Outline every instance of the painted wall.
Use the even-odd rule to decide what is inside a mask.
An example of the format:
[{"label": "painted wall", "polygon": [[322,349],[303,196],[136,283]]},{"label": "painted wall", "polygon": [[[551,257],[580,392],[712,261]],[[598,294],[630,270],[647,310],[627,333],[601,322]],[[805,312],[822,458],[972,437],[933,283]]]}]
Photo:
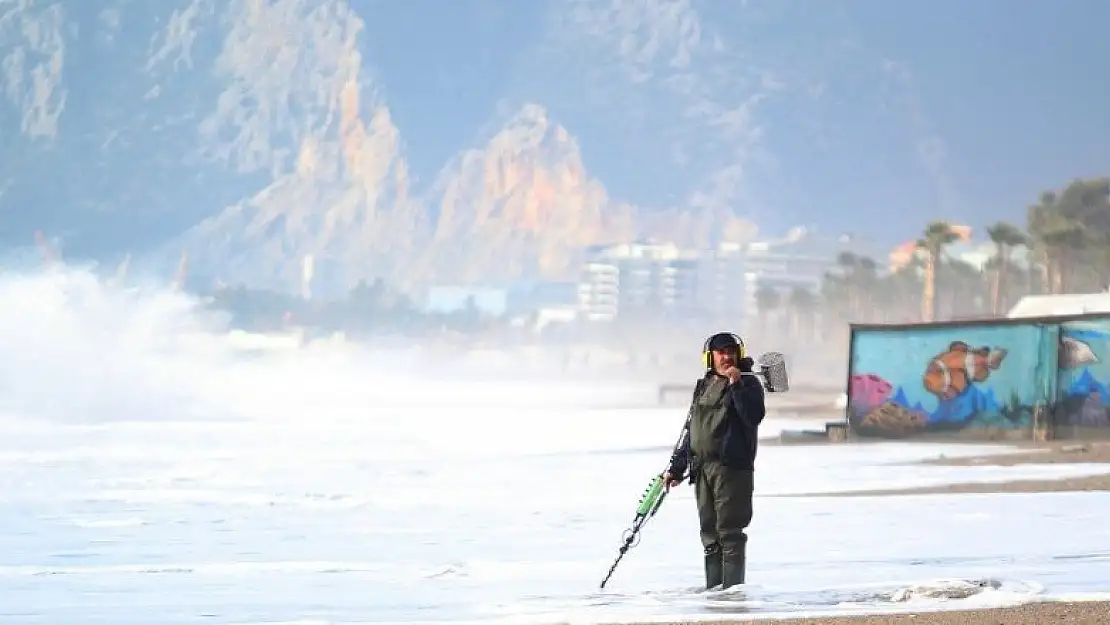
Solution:
[{"label": "painted wall", "polygon": [[1036,413],[1044,420],[1056,438],[1110,436],[1110,316],[1093,316],[1084,320],[1053,323],[1042,320],[1014,323],[853,329],[847,414],[853,433],[865,437],[900,438],[942,434],[970,438],[1030,438]]},{"label": "painted wall", "polygon": [[1031,325],[986,325],[919,328],[865,329],[853,331],[848,413],[853,432],[862,436],[904,438],[929,434],[964,434],[972,436],[1016,436],[1032,430],[1034,407],[1050,403],[1054,393],[1055,329]]},{"label": "painted wall", "polygon": [[1058,438],[1096,436],[1110,436],[1110,318],[1066,322],[1061,325],[1058,361],[1057,394],[1058,403],[1054,412],[1054,425]]}]

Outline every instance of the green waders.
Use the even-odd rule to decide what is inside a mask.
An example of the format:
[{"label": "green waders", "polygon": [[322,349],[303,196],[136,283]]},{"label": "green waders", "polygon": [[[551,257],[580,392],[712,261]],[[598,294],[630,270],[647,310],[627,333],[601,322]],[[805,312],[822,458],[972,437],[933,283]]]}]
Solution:
[{"label": "green waders", "polygon": [[695,491],[700,524],[700,533],[705,555],[705,569],[707,590],[720,585],[722,589],[744,583],[745,575],[747,535],[745,531],[752,519],[753,511],[754,471],[729,468],[717,462],[705,462],[699,467],[695,485]]}]

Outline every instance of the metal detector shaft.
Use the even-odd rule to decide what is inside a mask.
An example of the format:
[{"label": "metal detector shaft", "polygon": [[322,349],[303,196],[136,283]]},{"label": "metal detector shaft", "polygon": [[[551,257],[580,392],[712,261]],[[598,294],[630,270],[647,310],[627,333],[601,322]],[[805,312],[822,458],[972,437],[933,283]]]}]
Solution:
[{"label": "metal detector shaft", "polygon": [[[624,556],[636,543],[642,529],[646,522],[656,514],[666,497],[669,491],[664,481],[664,473],[656,475],[649,486],[645,491],[638,504],[633,522],[626,534],[618,554],[601,583],[599,587],[603,590]],[[694,405],[692,401],[683,426],[672,450],[672,458],[678,451],[684,447],[690,434],[690,425],[694,412]],[[695,390],[695,398],[699,391]]]},{"label": "metal detector shaft", "polygon": [[[648,494],[641,503],[641,511],[646,507],[651,508],[645,513],[639,511],[633,524],[619,549],[619,553],[600,584],[600,590],[604,588],[628,550],[634,546],[644,525],[658,510],[669,491],[666,489],[659,490],[653,501]],[[656,488],[656,484],[662,484],[660,475],[649,489],[649,493]]]}]

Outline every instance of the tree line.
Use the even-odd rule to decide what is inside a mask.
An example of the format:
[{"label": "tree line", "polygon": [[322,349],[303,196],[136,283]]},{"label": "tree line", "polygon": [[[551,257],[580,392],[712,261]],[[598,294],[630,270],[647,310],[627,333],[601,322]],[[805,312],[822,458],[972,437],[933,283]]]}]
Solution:
[{"label": "tree line", "polygon": [[293,326],[309,326],[325,331],[340,331],[356,336],[380,331],[413,332],[453,331],[472,332],[484,329],[489,323],[471,298],[463,309],[449,313],[425,312],[409,296],[380,279],[369,282],[363,280],[350,289],[344,298],[335,300],[307,300],[297,295],[243,286],[217,289],[205,296],[209,308],[227,313],[231,327],[254,331],[278,331]]},{"label": "tree line", "polygon": [[1027,210],[1024,228],[1010,222],[998,222],[985,229],[994,249],[985,263],[974,263],[950,254],[951,247],[963,238],[958,227],[946,221],[932,221],[925,226],[908,261],[892,270],[885,259],[876,259],[850,252],[840,253],[835,269],[827,273],[818,292],[796,287],[791,293],[763,287],[756,292],[757,307],[780,320],[786,319],[792,335],[813,338],[841,332],[845,323],[891,323],[1002,316],[1025,295],[1102,292],[1110,285],[1110,177],[1074,180],[1061,190],[1046,191]]}]

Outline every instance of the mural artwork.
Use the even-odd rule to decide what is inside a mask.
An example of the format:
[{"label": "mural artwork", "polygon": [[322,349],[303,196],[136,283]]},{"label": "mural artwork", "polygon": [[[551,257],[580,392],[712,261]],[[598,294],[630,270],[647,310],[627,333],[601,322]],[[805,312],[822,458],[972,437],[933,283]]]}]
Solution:
[{"label": "mural artwork", "polygon": [[1033,406],[1044,401],[1036,395],[1043,386],[1034,383],[1043,355],[1043,328],[1012,325],[913,329],[861,330],[854,335],[849,398],[849,418],[852,429],[861,436],[903,438],[926,434],[958,433],[968,429],[990,429],[994,434],[1032,427]]},{"label": "mural artwork", "polygon": [[1058,401],[1054,414],[1055,426],[1063,431],[1059,433],[1067,437],[1066,428],[1106,428],[1110,434],[1110,319],[1081,322],[1069,322],[1062,325],[1060,332],[1057,387]]}]

